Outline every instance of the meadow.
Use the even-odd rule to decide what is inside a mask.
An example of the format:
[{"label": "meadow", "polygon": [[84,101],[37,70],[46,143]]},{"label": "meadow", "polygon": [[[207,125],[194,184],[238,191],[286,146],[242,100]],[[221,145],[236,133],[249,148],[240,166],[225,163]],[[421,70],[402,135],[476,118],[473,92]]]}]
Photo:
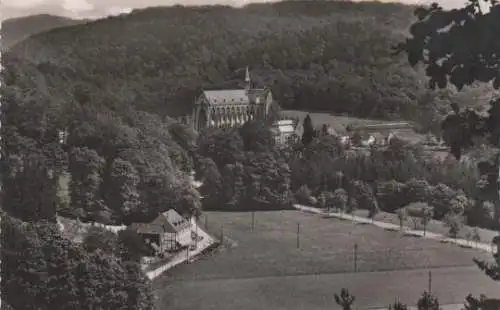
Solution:
[{"label": "meadow", "polygon": [[[360,118],[347,116],[335,115],[329,112],[311,112],[300,110],[283,110],[282,113],[286,116],[295,118],[296,116],[302,122],[306,115],[310,115],[314,126],[320,128],[323,124],[327,124],[339,134],[347,134],[347,126],[351,125],[352,126],[372,125],[390,123],[392,122],[381,120]],[[416,143],[425,141],[426,135],[418,133],[412,130],[396,130],[395,132],[398,137],[410,142]]]},{"label": "meadow", "polygon": [[308,113],[311,117],[312,121],[315,126],[320,126],[323,124],[329,124],[333,129],[339,133],[345,133],[347,125],[368,125],[386,123],[386,121],[370,119],[366,119],[354,117],[344,116],[335,115],[330,112],[311,112],[300,110],[282,110],[282,112],[285,116],[292,117],[298,117],[302,121]]},{"label": "meadow", "polygon": [[[447,303],[461,302],[468,292],[487,292],[498,288],[473,265],[473,257],[489,259],[489,254],[431,240],[404,236],[399,232],[392,232],[368,225],[362,225],[298,211],[279,211],[273,212],[256,212],[252,231],[252,213],[242,212],[207,212],[201,220],[202,225],[206,222],[209,232],[216,236],[223,236],[225,246],[219,251],[169,271],[157,279],[154,284],[157,289],[159,308],[194,309],[334,309],[333,294],[345,286],[361,297],[360,306],[380,306],[393,301],[394,297],[407,298],[409,303],[413,302],[427,286],[427,270],[434,270],[436,287]],[[354,247],[357,243],[356,273],[354,273]],[[387,287],[382,292],[378,284]],[[297,234],[299,238],[297,249]]]}]

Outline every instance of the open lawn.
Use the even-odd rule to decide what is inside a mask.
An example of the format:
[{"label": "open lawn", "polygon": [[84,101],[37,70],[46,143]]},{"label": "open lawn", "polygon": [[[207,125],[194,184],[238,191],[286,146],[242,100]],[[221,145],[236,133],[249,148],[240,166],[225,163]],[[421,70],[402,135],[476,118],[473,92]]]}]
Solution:
[{"label": "open lawn", "polygon": [[[430,240],[403,236],[398,232],[392,232],[368,225],[361,225],[297,211],[255,212],[255,226],[252,232],[252,213],[207,212],[208,231],[219,237],[222,231],[227,246],[219,252],[200,259],[192,264],[183,265],[169,271],[155,281],[158,295],[158,309],[273,309],[334,309],[333,294],[345,285],[356,294],[362,294],[360,307],[384,306],[398,296],[411,302],[427,287],[427,268],[434,268],[436,288],[445,299],[443,303],[461,302],[468,292],[489,292],[493,289],[500,289],[473,265],[472,257],[489,258],[488,254]],[[358,244],[357,273],[352,273],[354,266],[354,244]],[[297,248],[297,226],[300,222],[299,238],[300,248]]]},{"label": "open lawn", "polygon": [[[298,117],[301,122],[305,118],[307,114],[310,114],[314,126],[320,128],[324,124],[329,124],[337,133],[342,134],[346,133],[346,126],[351,125],[355,126],[362,125],[368,125],[390,123],[389,121],[369,119],[365,119],[353,117],[334,115],[329,112],[310,112],[298,110],[283,110],[282,113],[287,116],[292,117]],[[414,143],[420,142],[425,140],[425,136],[412,131],[403,130],[397,132],[398,137],[411,142]]]},{"label": "open lawn", "polygon": [[289,117],[298,117],[301,121],[305,118],[307,114],[310,114],[312,121],[315,126],[320,126],[323,124],[329,124],[336,131],[343,134],[346,130],[346,126],[351,125],[365,125],[385,123],[387,121],[378,120],[364,119],[353,117],[333,115],[332,113],[326,112],[310,112],[298,110],[282,110],[283,114]]}]

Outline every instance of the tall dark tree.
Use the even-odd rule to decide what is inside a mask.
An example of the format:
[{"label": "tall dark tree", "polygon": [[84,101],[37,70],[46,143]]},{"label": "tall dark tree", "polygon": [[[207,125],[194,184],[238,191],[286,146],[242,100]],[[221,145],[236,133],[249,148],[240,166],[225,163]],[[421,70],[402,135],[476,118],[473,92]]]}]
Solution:
[{"label": "tall dark tree", "polygon": [[306,146],[310,144],[313,140],[314,139],[315,131],[314,127],[310,114],[309,114],[304,118],[303,123],[303,132],[302,139],[301,139],[304,146]]},{"label": "tall dark tree", "polygon": [[105,197],[105,202],[116,215],[121,219],[136,211],[140,204],[139,197],[138,186],[140,179],[137,171],[133,165],[129,162],[118,158],[113,161],[111,166],[110,173],[107,179],[108,183],[106,188],[107,190]]},{"label": "tall dark tree", "polygon": [[440,308],[438,299],[432,293],[425,291],[419,299],[417,303],[417,309],[420,310],[439,310]]},{"label": "tall dark tree", "polygon": [[355,301],[355,296],[352,295],[347,289],[343,288],[340,293],[341,294],[335,294],[334,297],[336,303],[344,310],[351,310],[353,305]]}]

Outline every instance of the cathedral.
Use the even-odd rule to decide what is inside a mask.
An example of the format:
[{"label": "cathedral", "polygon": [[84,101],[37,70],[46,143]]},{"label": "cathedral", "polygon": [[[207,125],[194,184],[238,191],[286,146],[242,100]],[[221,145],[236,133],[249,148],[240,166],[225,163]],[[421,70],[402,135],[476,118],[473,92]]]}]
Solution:
[{"label": "cathedral", "polygon": [[273,101],[271,90],[268,88],[252,88],[252,85],[249,71],[247,66],[245,77],[245,87],[241,89],[211,90],[203,90],[201,94],[195,100],[195,104],[192,118],[194,127],[198,132],[202,131],[206,128],[234,127],[241,126],[249,120],[258,119],[266,119],[269,114],[269,110]]}]

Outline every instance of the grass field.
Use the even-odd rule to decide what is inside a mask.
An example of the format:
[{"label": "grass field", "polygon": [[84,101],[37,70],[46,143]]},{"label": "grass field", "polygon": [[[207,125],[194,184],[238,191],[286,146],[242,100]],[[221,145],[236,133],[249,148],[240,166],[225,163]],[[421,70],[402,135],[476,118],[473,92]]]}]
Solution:
[{"label": "grass field", "polygon": [[[389,122],[383,120],[365,119],[353,117],[333,115],[332,113],[326,112],[310,112],[298,110],[283,110],[282,113],[289,117],[298,117],[300,121],[301,121],[309,114],[315,127],[320,127],[324,124],[329,124],[337,133],[342,134],[346,133],[346,126],[351,125],[355,126],[362,125],[381,124]],[[425,135],[419,134],[410,130],[398,130],[396,134],[399,137],[403,139],[414,143],[424,141],[425,139]]]},{"label": "grass field", "polygon": [[283,110],[282,113],[289,117],[298,117],[301,121],[305,118],[307,114],[310,114],[312,121],[315,126],[320,126],[323,124],[330,124],[334,130],[340,133],[344,133],[346,130],[346,126],[351,125],[364,125],[385,123],[387,121],[356,118],[357,117],[340,116],[334,115],[328,112],[310,112],[298,110]]},{"label": "grass field", "polygon": [[[366,296],[362,306],[379,306],[382,301],[389,303],[402,294],[418,295],[425,289],[427,281],[427,268],[441,268],[435,272],[443,274],[434,281],[441,281],[440,288],[447,302],[460,302],[468,292],[491,290],[493,283],[473,266],[472,257],[489,258],[488,254],[434,241],[402,236],[399,232],[391,232],[369,225],[357,225],[353,223],[295,211],[256,212],[254,230],[251,229],[252,218],[251,213],[235,213],[207,212],[208,230],[214,235],[220,235],[222,229],[226,244],[231,244],[220,252],[200,259],[193,263],[177,267],[154,281],[159,296],[158,309],[183,309],[330,309],[335,308],[332,293],[346,285],[351,289]],[[357,265],[358,273],[352,273],[354,266],[353,245],[358,244]],[[382,293],[375,283],[385,281],[388,288]],[[299,241],[301,247],[297,249],[297,226],[300,222]],[[464,286],[457,291],[455,282],[460,279],[466,282],[457,286]],[[472,284],[470,290],[466,284]],[[406,290],[401,292],[403,286]]]}]

